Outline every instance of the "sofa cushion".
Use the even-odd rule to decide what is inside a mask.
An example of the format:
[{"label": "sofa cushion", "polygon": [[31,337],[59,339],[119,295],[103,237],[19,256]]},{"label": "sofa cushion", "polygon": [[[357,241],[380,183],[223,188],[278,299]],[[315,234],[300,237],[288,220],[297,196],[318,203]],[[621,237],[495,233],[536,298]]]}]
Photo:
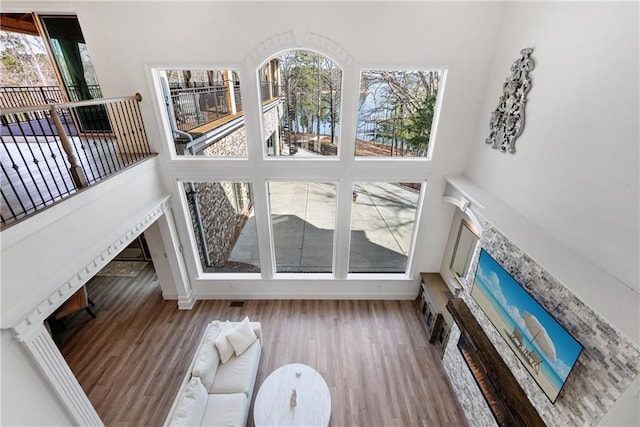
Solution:
[{"label": "sofa cushion", "polygon": [[200,426],[225,426],[244,427],[246,423],[246,419],[250,402],[245,394],[241,393],[236,393],[232,394],[212,394],[208,395],[208,403]]},{"label": "sofa cushion", "polygon": [[227,334],[232,331],[234,327],[229,321],[225,322],[221,331],[215,340],[215,345],[219,353],[221,362],[224,364],[233,356],[234,352],[233,347],[227,338]]},{"label": "sofa cushion", "polygon": [[251,398],[252,393],[255,382],[261,354],[261,345],[259,340],[255,340],[248,349],[239,356],[232,357],[228,362],[219,366],[213,385],[209,390],[209,393],[243,393],[249,398]]},{"label": "sofa cushion", "polygon": [[180,400],[176,408],[172,418],[168,425],[172,427],[183,426],[192,426],[201,424],[208,402],[208,393],[198,377],[194,377],[189,382],[180,396]]},{"label": "sofa cushion", "polygon": [[192,372],[192,377],[199,377],[202,383],[207,390],[210,388],[214,380],[220,360],[220,356],[217,348],[215,344],[215,340],[222,329],[222,324],[214,320],[208,327],[201,345],[199,348],[194,360],[195,361]]},{"label": "sofa cushion", "polygon": [[245,317],[242,322],[236,325],[234,329],[229,333],[227,334],[227,338],[234,349],[235,355],[238,356],[242,354],[257,338],[257,336],[254,332],[248,317]]}]

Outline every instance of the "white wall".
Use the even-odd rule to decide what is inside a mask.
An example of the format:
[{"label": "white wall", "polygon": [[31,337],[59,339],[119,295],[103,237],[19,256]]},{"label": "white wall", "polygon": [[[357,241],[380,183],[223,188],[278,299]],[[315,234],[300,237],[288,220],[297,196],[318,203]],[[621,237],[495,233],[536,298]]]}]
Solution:
[{"label": "white wall", "polygon": [[[424,168],[424,178],[430,179],[424,217],[428,219],[417,246],[415,271],[438,271],[452,211],[439,200],[444,186],[442,175],[464,171],[482,97],[482,90],[505,5],[501,3],[415,2],[334,3],[288,2],[278,3],[250,2],[127,2],[125,14],[122,3],[74,2],[87,44],[104,93],[109,96],[143,90],[143,99],[150,100],[153,92],[149,70],[155,66],[229,67],[239,69],[241,76],[255,76],[255,70],[266,57],[252,57],[255,50],[270,55],[277,53],[264,47],[274,35],[285,33],[292,36],[294,42],[284,48],[304,47],[305,35],[311,32],[327,37],[353,61],[334,58],[343,68],[345,76],[358,75],[360,67],[440,67],[449,69],[432,164]],[[176,191],[175,178],[185,174],[215,177],[223,173],[223,169],[197,165],[186,168],[170,161],[159,119],[159,109],[144,101],[142,107],[151,142],[160,153],[165,183]],[[176,220],[185,248],[188,241],[187,221],[176,208]],[[258,168],[251,162],[233,165],[236,174],[255,174]],[[221,282],[194,282],[194,289],[216,287],[216,293]],[[250,78],[243,78],[243,104],[249,100]],[[197,275],[194,256],[187,251],[191,276]],[[335,288],[322,289],[339,292],[344,284],[335,283]],[[343,89],[357,94],[357,84]],[[418,285],[416,280],[409,280],[412,293]],[[178,196],[171,201],[177,208]],[[263,284],[258,284],[262,290],[269,291]],[[344,111],[348,115],[355,116],[355,112]],[[246,123],[251,131],[250,116]],[[247,281],[248,289],[255,285]],[[183,23],[176,17],[185,17]]]},{"label": "white wall", "polygon": [[[477,184],[568,247],[563,249],[561,245],[545,252],[540,243],[549,239],[531,234],[526,244],[540,250],[528,254],[540,261],[551,273],[564,275],[563,282],[588,304],[638,343],[639,259],[639,155],[638,108],[639,74],[638,3],[576,2],[515,2],[507,8],[484,98],[484,114],[479,117],[473,152],[467,174]],[[523,47],[532,47],[536,67],[530,74],[534,82],[528,98],[524,131],[517,141],[515,155],[499,153],[483,143],[488,134],[488,114],[496,107],[502,84],[509,73],[509,68]],[[637,378],[601,422],[605,426],[639,425],[639,383]],[[603,281],[594,280],[564,280],[573,270],[579,277],[585,259],[592,264],[589,268],[602,270],[595,276],[612,277]],[[549,260],[549,253],[558,253],[558,249],[574,251],[553,260]],[[622,312],[620,306],[632,307]],[[518,230],[519,237],[526,233]]]},{"label": "white wall", "polygon": [[[485,92],[484,102],[475,137],[475,148],[467,174],[475,182],[627,286],[639,292],[639,174],[638,91],[639,23],[637,2],[514,2],[508,7]],[[483,143],[488,134],[489,113],[495,109],[504,79],[509,75],[509,68],[523,47],[534,47],[535,68],[530,74],[534,83],[527,99],[525,132],[517,139],[515,155],[499,153]]]},{"label": "white wall", "polygon": [[64,405],[59,401],[50,385],[37,366],[24,346],[15,339],[9,331],[4,329],[0,331],[1,343],[1,372],[2,400],[0,424],[4,426],[59,426],[72,425],[74,421],[67,412]]}]

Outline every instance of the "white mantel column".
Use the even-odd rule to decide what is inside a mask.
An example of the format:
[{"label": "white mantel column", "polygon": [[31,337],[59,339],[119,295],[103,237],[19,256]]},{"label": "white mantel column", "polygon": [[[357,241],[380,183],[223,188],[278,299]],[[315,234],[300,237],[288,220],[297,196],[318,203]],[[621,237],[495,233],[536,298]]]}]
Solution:
[{"label": "white mantel column", "polygon": [[104,425],[58,348],[43,323],[34,323],[20,332],[13,329],[17,339],[24,344],[38,366],[52,385],[58,396],[78,425],[87,426],[100,426]]}]

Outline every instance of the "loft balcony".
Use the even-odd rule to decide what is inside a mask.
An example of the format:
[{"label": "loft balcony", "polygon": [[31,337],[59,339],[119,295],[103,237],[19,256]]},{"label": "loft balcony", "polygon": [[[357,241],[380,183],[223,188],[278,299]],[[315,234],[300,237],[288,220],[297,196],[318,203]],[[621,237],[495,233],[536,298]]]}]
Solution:
[{"label": "loft balcony", "polygon": [[124,97],[74,102],[59,102],[62,98],[57,87],[2,88],[0,99],[2,106],[0,113],[0,140],[1,190],[0,227],[5,228],[73,195],[155,155],[150,150],[139,107],[140,95]]}]

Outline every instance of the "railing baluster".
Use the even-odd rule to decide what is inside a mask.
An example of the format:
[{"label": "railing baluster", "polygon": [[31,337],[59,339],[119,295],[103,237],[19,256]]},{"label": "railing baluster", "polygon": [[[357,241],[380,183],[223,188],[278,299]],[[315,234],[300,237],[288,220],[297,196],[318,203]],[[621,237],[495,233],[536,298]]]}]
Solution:
[{"label": "railing baluster", "polygon": [[[86,119],[90,119],[92,109],[94,106],[90,106],[77,108],[75,116],[81,129],[78,129],[77,136],[71,138],[79,163],[82,167],[87,177],[88,183],[93,183],[100,179],[99,171],[92,154],[90,145],[88,142],[87,136],[88,132],[82,125],[82,118]],[[69,133],[71,129],[70,124],[71,119],[65,121],[66,127]]]},{"label": "railing baluster", "polygon": [[[94,139],[96,138],[95,142],[96,147],[100,147],[102,152],[101,159],[104,158],[103,166],[107,168],[107,175],[118,170],[117,157],[118,156],[112,155],[112,142],[106,137],[107,133],[105,132],[95,133]],[[113,128],[109,120],[108,109],[105,109],[105,113],[102,117],[102,123],[105,129],[110,129],[113,133]]]},{"label": "railing baluster", "polygon": [[[19,204],[22,209],[22,213],[26,213],[27,209],[19,196],[21,194],[17,190],[14,184],[13,180],[11,180],[9,174],[5,168],[4,164],[0,164],[1,169],[2,167],[3,174],[6,178],[5,177],[5,182],[9,185]],[[3,190],[3,196],[7,201],[7,205],[10,209],[11,213],[14,218],[18,216],[14,213],[14,209],[12,207],[15,203],[10,203],[7,199]]]},{"label": "railing baluster", "polygon": [[[45,132],[45,141],[49,149],[51,156],[50,156],[56,167],[58,173],[65,188],[65,192],[61,194],[62,198],[76,190],[76,187],[72,177],[70,171],[66,166],[64,159],[65,155],[60,144],[59,144],[54,135],[47,135]],[[47,118],[48,120],[53,121],[49,109],[48,111],[49,114]],[[54,153],[54,146],[58,150]]]},{"label": "railing baluster", "polygon": [[[55,197],[48,182],[52,180],[47,180],[40,165],[41,161],[37,159],[36,155],[31,147],[33,143],[27,142],[26,145],[30,152],[32,157],[32,161],[37,169],[41,177],[43,177],[42,182],[48,193],[51,200],[54,200]],[[33,121],[29,121],[28,123],[30,131],[34,136],[36,146],[40,146],[38,139],[37,133],[33,125]],[[47,201],[40,193],[42,199],[43,205],[46,205]],[[39,124],[42,131],[42,125],[40,121],[34,121]],[[20,123],[20,128],[22,128],[22,123]],[[55,180],[53,180],[54,186],[55,184]],[[46,164],[46,159],[42,158],[44,159]]]},{"label": "railing baluster", "polygon": [[[32,182],[35,182],[32,175],[30,170],[29,170],[22,154],[18,147],[16,139],[10,127],[9,129],[10,135],[13,140],[15,147],[19,149],[16,150],[19,156],[17,156],[8,149],[3,140],[3,145],[8,154],[11,163],[11,167],[14,171],[20,183],[25,190],[28,197],[31,202],[32,206],[36,207],[36,204],[32,197],[31,193],[29,190],[31,186],[27,185],[19,170],[23,165],[31,177]],[[21,206],[26,213],[27,209],[22,202],[20,198],[14,183],[16,181],[10,180],[10,184],[16,195],[20,201]],[[19,157],[22,161],[22,165],[18,164],[18,163],[14,157]],[[4,170],[4,164],[3,166],[3,172]],[[38,190],[36,186],[36,190]]]},{"label": "railing baluster", "polygon": [[135,155],[137,159],[144,151],[136,130],[136,126],[133,120],[131,105],[133,101],[129,101],[123,104],[123,108],[125,108],[127,113],[125,115],[132,143],[132,146],[135,147]]},{"label": "railing baluster", "polygon": [[[97,135],[104,131],[100,112],[99,110],[100,106],[94,106],[87,110],[94,124],[93,127],[98,128],[86,133],[89,135],[86,139],[86,145],[94,160],[99,160],[94,162],[95,163],[96,175],[92,181],[95,181],[107,175],[108,171],[105,165],[97,143],[95,139]],[[99,165],[101,166],[103,171],[101,174]],[[93,150],[97,153],[94,156]]]},{"label": "railing baluster", "polygon": [[126,137],[126,133],[123,133],[124,125],[122,119],[121,104],[117,104],[112,106],[112,120],[114,124],[114,134],[116,134],[116,142],[118,146],[123,147],[120,151],[120,156],[124,162],[125,166],[133,162],[132,158],[131,151],[127,146],[126,141],[120,142],[119,143],[118,138],[122,141]]}]

